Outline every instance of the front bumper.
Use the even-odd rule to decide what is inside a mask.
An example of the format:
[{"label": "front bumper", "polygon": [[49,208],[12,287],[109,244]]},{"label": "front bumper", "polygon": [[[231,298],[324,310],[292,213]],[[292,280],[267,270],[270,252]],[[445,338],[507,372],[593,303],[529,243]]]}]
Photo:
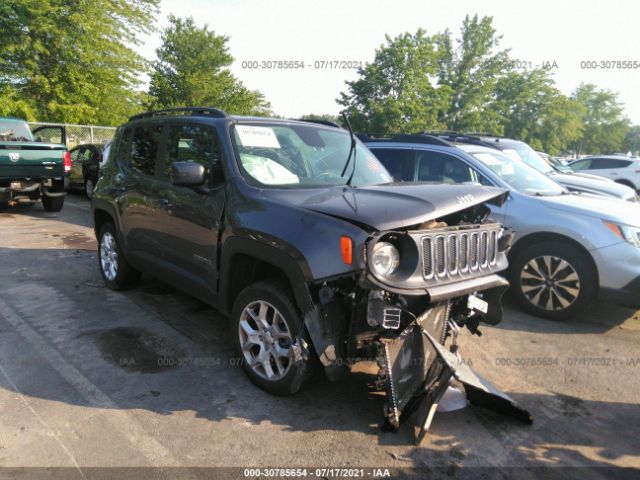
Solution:
[{"label": "front bumper", "polygon": [[635,247],[626,242],[622,242],[608,247],[590,251],[595,262],[599,275],[600,291],[599,298],[634,307],[640,307],[640,248]]}]

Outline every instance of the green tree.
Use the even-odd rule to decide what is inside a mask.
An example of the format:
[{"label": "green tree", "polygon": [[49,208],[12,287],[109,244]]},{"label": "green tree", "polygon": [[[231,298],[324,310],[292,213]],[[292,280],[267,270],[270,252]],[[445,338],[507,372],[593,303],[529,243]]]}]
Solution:
[{"label": "green tree", "polygon": [[337,101],[340,105],[344,106],[354,130],[379,135],[401,132],[409,132],[440,128],[445,126],[439,119],[450,95],[449,88],[437,86],[438,60],[437,45],[433,38],[426,35],[425,30],[419,30],[414,34],[405,33],[394,38],[386,36],[386,44],[381,45],[375,54],[375,60],[357,71],[361,78],[347,83],[349,92],[343,93]]},{"label": "green tree", "polygon": [[500,131],[493,132],[525,141],[535,149],[542,150],[554,155],[566,150],[568,146],[579,139],[582,133],[582,117],[584,113],[584,107],[574,100],[568,98],[557,89],[547,70],[535,69],[536,70],[511,71],[496,82],[495,89],[495,99],[488,108],[499,115]]},{"label": "green tree", "polygon": [[300,117],[300,119],[305,120],[316,120],[327,121],[335,123],[341,125],[343,124],[343,120],[341,116],[329,114],[305,114]]},{"label": "green tree", "polygon": [[157,59],[152,65],[149,90],[151,107],[210,106],[220,108],[234,114],[264,115],[269,113],[269,105],[260,92],[247,89],[239,80],[235,78],[227,67],[233,63],[233,58],[227,50],[228,37],[214,34],[206,25],[199,29],[191,17],[183,19],[170,15],[169,20],[170,24],[162,34],[162,45],[156,51]]},{"label": "green tree", "polygon": [[624,117],[622,104],[618,100],[617,93],[604,89],[598,89],[594,84],[581,84],[571,97],[583,106],[585,113],[583,119],[583,133],[581,137],[576,143],[576,153],[580,154],[585,153],[590,154],[613,153],[623,149],[625,137],[629,127],[629,120]]},{"label": "green tree", "polygon": [[439,61],[438,83],[442,86],[446,86],[451,93],[446,109],[441,120],[451,129],[462,131],[495,131],[500,129],[499,120],[496,114],[485,107],[493,100],[494,91],[497,83],[509,66],[508,50],[497,50],[501,38],[492,25],[492,17],[465,16],[459,37],[455,42],[449,30],[435,37],[440,52]]},{"label": "green tree", "polygon": [[637,155],[640,150],[640,125],[635,125],[630,127],[625,135],[624,144],[624,152],[632,152],[633,155]]},{"label": "green tree", "polygon": [[5,0],[0,3],[0,112],[9,115],[25,116],[30,120],[88,123],[117,124],[140,108],[140,97],[135,88],[140,84],[138,77],[146,68],[145,60],[133,50],[138,43],[137,35],[151,31],[159,0]]}]

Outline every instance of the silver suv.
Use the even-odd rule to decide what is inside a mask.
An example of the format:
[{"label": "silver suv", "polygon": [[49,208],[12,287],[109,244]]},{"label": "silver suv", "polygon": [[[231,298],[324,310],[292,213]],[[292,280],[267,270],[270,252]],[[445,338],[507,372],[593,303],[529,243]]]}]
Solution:
[{"label": "silver suv", "polygon": [[471,183],[509,188],[509,199],[501,206],[491,206],[493,219],[515,230],[516,236],[510,255],[509,277],[514,295],[526,309],[536,315],[552,319],[564,319],[575,315],[586,308],[596,296],[635,306],[640,303],[640,206],[636,203],[605,197],[573,193],[530,166],[495,149],[470,144],[452,143],[431,135],[403,135],[389,140],[369,139],[367,145],[396,179],[412,182]]}]

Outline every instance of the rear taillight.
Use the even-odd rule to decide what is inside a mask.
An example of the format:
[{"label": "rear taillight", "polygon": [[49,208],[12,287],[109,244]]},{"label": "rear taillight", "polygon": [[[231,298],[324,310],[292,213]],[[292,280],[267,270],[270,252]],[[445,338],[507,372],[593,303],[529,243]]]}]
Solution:
[{"label": "rear taillight", "polygon": [[68,173],[72,171],[72,162],[70,152],[66,151],[64,154],[63,160],[64,170],[65,173]]}]

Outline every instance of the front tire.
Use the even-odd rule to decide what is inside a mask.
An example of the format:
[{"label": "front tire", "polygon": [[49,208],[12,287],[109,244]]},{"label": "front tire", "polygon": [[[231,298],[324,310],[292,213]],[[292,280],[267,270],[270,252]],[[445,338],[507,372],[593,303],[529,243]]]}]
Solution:
[{"label": "front tire", "polygon": [[253,383],[269,393],[280,396],[295,394],[299,390],[313,371],[311,360],[304,347],[308,344],[305,335],[301,317],[290,290],[284,283],[275,280],[259,281],[247,287],[240,293],[234,303],[231,315],[231,334],[244,371]]},{"label": "front tire", "polygon": [[519,252],[512,261],[509,271],[512,292],[524,309],[537,316],[554,320],[564,320],[572,317],[586,309],[596,296],[598,288],[596,268],[587,254],[568,244],[556,241],[548,241],[532,245]]},{"label": "front tire", "polygon": [[51,197],[44,194],[41,199],[45,211],[50,212],[56,212],[60,211],[63,207],[65,198],[64,196]]},{"label": "front tire", "polygon": [[121,290],[131,286],[139,279],[140,273],[132,267],[125,259],[120,246],[115,226],[110,223],[106,223],[100,230],[98,237],[98,261],[101,274],[104,282],[107,287],[113,290]]}]

